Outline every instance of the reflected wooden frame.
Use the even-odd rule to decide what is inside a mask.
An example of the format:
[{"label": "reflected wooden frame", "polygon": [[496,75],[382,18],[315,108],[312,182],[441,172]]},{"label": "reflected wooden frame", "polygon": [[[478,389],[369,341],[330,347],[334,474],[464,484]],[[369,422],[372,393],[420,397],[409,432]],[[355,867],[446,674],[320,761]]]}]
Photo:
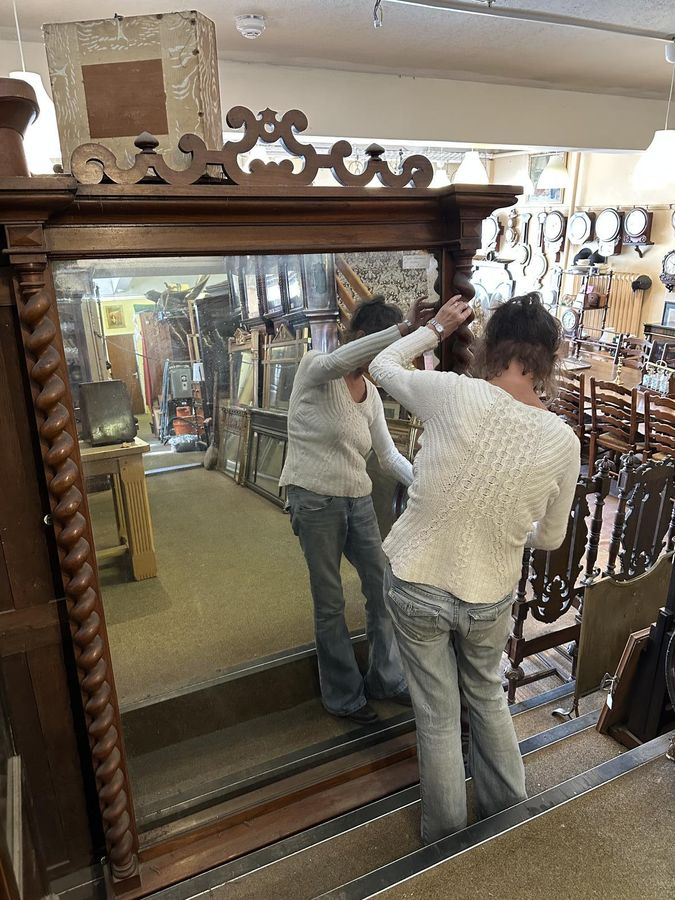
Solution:
[{"label": "reflected wooden frame", "polygon": [[[194,159],[189,171],[172,172],[156,150],[157,143],[146,135],[136,143],[139,150],[131,169],[119,165],[109,150],[89,144],[73,157],[73,175],[0,178],[0,215],[24,338],[25,371],[32,390],[32,409],[40,439],[46,493],[51,503],[50,523],[60,552],[54,575],[63,582],[100,815],[115,891],[138,897],[171,876],[159,865],[160,845],[154,846],[141,886],[136,828],[119,710],[91,534],[91,522],[84,487],[50,265],[52,260],[219,254],[308,253],[320,242],[323,253],[349,250],[422,249],[438,252],[441,296],[470,290],[468,275],[480,238],[480,222],[495,209],[514,206],[518,187],[456,185],[440,191],[426,191],[432,168],[422,157],[407,162],[401,174],[392,173],[375,147],[367,173],[354,177],[345,168],[340,189],[311,187],[315,167],[337,168],[348,153],[345,141],[324,157],[309,146],[301,151],[311,164],[300,177],[262,165],[249,175],[236,170],[236,156],[249,147],[232,141],[225,151],[207,151],[188,140],[180,144]],[[259,116],[237,112],[245,126],[243,141],[253,147],[257,140],[295,142],[291,127],[301,113],[279,120],[269,109]],[[464,364],[464,338],[458,335],[453,353],[444,355],[445,362]],[[223,163],[223,181],[200,180],[209,165]],[[375,174],[386,189],[374,192],[364,186]],[[177,880],[190,873],[190,865],[184,863]]]},{"label": "reflected wooden frame", "polygon": [[[244,483],[248,457],[248,442],[250,423],[250,413],[248,409],[237,407],[224,407],[218,412],[221,418],[220,431],[220,444],[218,450],[218,469],[239,484]],[[236,453],[231,457],[227,453],[228,436],[237,436]],[[232,458],[234,462],[233,471],[229,470],[228,463]]]}]

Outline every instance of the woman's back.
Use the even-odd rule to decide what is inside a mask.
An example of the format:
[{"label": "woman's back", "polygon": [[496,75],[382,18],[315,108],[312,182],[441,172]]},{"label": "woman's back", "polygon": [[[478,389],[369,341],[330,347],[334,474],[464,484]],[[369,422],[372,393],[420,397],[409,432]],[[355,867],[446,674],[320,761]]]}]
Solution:
[{"label": "woman's back", "polygon": [[[421,404],[424,429],[406,510],[387,537],[384,548],[396,576],[405,581],[429,584],[447,591],[469,603],[491,603],[511,592],[520,574],[523,549],[531,532],[531,545],[553,550],[564,539],[572,496],[579,473],[579,443],[571,428],[547,410],[522,403],[500,388],[485,381],[445,372],[409,372],[416,404]],[[387,386],[387,356],[396,354],[396,344],[378,358],[371,368],[380,382]],[[434,341],[421,331],[405,340],[426,349]]]}]

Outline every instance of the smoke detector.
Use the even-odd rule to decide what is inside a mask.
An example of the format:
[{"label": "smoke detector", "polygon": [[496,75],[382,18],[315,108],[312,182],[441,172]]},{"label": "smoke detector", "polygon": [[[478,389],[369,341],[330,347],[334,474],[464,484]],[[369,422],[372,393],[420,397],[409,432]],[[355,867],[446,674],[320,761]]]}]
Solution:
[{"label": "smoke detector", "polygon": [[244,37],[248,39],[256,39],[262,35],[266,27],[265,18],[263,15],[250,14],[235,16],[235,24],[238,32]]}]

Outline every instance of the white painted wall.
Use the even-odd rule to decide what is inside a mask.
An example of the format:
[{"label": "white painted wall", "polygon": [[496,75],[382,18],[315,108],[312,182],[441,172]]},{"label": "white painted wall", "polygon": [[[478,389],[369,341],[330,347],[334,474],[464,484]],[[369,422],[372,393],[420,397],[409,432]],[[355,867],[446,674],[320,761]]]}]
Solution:
[{"label": "white painted wall", "polygon": [[[219,60],[223,113],[235,105],[245,105],[257,111],[269,106],[281,112],[291,108],[301,108],[309,118],[309,133],[388,140],[410,139],[600,149],[640,149],[648,145],[655,129],[662,127],[663,103],[633,98],[447,80],[329,70],[271,66]],[[49,84],[44,45],[34,42],[24,44],[27,66],[42,73],[46,88]],[[16,42],[0,40],[0,76],[20,67]]]}]

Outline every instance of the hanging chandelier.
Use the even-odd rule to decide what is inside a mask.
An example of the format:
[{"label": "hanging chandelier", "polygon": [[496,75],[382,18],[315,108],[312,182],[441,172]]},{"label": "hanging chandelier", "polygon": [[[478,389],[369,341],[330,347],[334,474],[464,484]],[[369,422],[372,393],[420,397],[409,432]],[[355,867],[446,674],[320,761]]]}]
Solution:
[{"label": "hanging chandelier", "polygon": [[669,96],[667,102],[664,129],[655,131],[652,141],[649,146],[642,154],[634,170],[633,177],[634,185],[639,188],[647,189],[671,187],[675,186],[675,129],[669,127],[670,111],[675,80],[675,40],[665,47],[665,57],[667,62],[671,64],[671,76]]}]

